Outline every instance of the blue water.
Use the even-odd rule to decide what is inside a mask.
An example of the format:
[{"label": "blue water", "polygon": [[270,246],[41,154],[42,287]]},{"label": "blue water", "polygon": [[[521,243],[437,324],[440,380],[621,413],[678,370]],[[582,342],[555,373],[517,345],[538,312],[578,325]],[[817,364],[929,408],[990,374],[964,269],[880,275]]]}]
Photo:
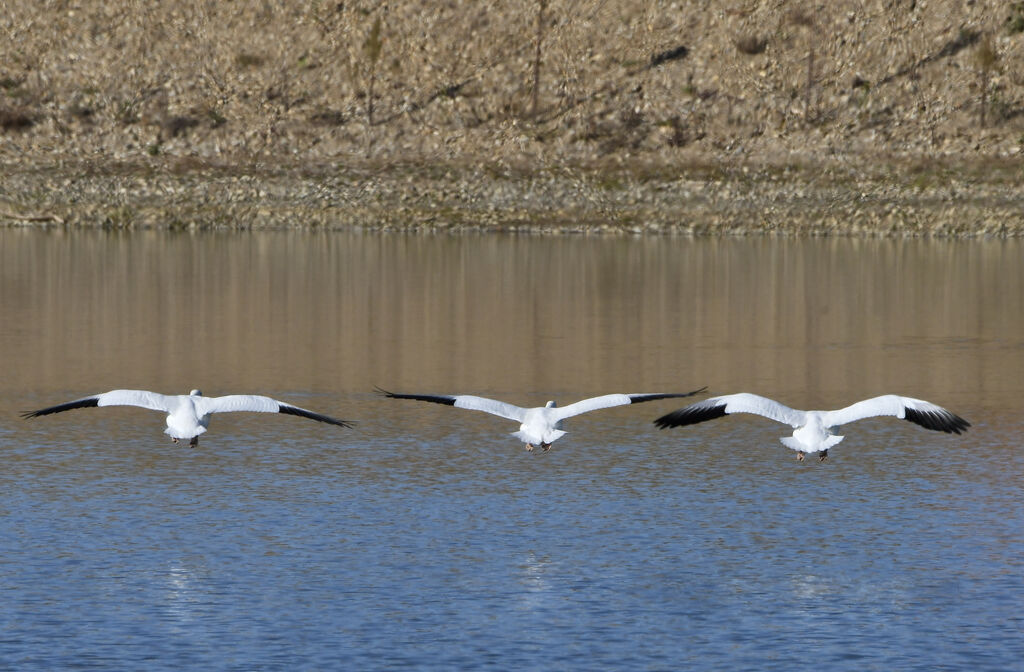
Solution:
[{"label": "blue water", "polygon": [[[128,411],[86,446],[45,439],[37,445],[7,446],[2,488],[0,587],[0,663],[8,669],[654,669],[1007,670],[1021,667],[1024,527],[1019,494],[1024,462],[1011,446],[980,446],[968,454],[948,439],[898,424],[869,423],[826,463],[797,463],[756,421],[723,431],[657,432],[639,407],[612,426],[592,416],[548,453],[528,454],[488,420],[461,431],[455,410],[438,406],[439,437],[429,443],[405,434],[402,418],[393,418],[395,431],[326,429],[252,420],[239,435],[209,432],[199,450],[173,445],[137,426],[138,414]],[[747,446],[751,430],[764,445]]]},{"label": "blue water", "polygon": [[[1024,671],[1024,413],[1024,243],[998,242],[370,235],[275,232],[221,235],[0,230],[0,670],[627,670]],[[551,452],[525,453],[504,419],[440,405],[380,398],[374,385],[405,392],[481,394],[531,406],[613,392],[759,392],[800,408],[835,408],[886,392],[938,402],[974,423],[965,436],[948,436],[888,417],[854,423],[826,462],[799,461],[777,440],[787,429],[748,415],[659,432],[651,420],[679,406],[670,399],[574,417]],[[196,449],[168,442],[160,415],[143,409],[95,408],[24,420],[17,413],[120,387],[182,394],[197,386],[208,394],[261,393],[357,423],[351,430],[281,415],[218,414]]]}]

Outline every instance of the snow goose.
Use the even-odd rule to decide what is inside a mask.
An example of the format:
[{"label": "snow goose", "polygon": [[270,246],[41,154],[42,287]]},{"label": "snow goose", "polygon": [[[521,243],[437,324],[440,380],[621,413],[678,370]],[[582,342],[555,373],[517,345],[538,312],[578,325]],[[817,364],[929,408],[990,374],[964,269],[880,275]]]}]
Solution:
[{"label": "snow goose", "polygon": [[843,440],[844,436],[833,434],[833,429],[857,420],[878,416],[892,416],[910,421],[928,429],[958,434],[966,430],[970,423],[945,409],[926,401],[895,395],[884,395],[862,401],[842,409],[831,411],[809,411],[795,410],[771,399],[748,393],[740,393],[709,398],[658,418],[653,423],[662,429],[693,424],[735,413],[749,413],[763,416],[795,428],[792,436],[779,438],[784,445],[796,451],[798,460],[803,460],[805,454],[819,453],[819,461],[825,461],[829,449]]},{"label": "snow goose", "polygon": [[199,390],[193,390],[187,395],[165,395],[143,390],[114,390],[34,411],[21,413],[23,418],[31,418],[79,408],[111,406],[135,406],[167,413],[165,433],[169,435],[174,443],[187,438],[191,447],[197,446],[199,435],[206,433],[212,413],[239,411],[279,413],[298,416],[343,427],[352,427],[350,421],[339,420],[263,396],[251,395],[231,395],[219,397],[204,397]]},{"label": "snow goose", "polygon": [[410,399],[443,404],[465,409],[481,411],[521,423],[519,430],[511,434],[525,443],[527,452],[539,445],[545,451],[549,450],[552,443],[567,433],[562,430],[562,421],[567,418],[600,409],[661,399],[688,397],[706,391],[705,387],[686,393],[612,394],[582,400],[564,407],[557,407],[554,401],[548,401],[544,407],[524,408],[488,398],[466,395],[400,394],[377,388],[378,392],[389,398],[398,399]]}]

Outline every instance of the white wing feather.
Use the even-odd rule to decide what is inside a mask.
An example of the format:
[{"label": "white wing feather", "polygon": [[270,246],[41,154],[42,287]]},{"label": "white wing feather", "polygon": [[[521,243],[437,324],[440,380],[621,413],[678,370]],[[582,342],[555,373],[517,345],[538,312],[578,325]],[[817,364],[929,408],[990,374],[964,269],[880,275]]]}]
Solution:
[{"label": "white wing feather", "polygon": [[706,404],[721,405],[724,401],[726,414],[741,413],[747,413],[756,414],[798,428],[806,423],[806,412],[793,409],[771,399],[750,393],[739,393],[711,398],[699,403],[702,405]]},{"label": "white wing feather", "polygon": [[172,396],[141,390],[114,390],[96,396],[98,406],[133,406],[170,413],[177,407],[180,399],[176,396]]},{"label": "white wing feather", "polygon": [[552,415],[560,420],[588,412],[605,408],[631,404],[633,402],[628,394],[609,394],[579,401],[564,407],[557,407],[553,409]]},{"label": "white wing feather", "polygon": [[457,395],[453,405],[458,408],[481,411],[511,420],[522,422],[525,416],[527,409],[519,407],[503,402],[487,398],[469,395]]},{"label": "white wing feather", "polygon": [[826,412],[824,416],[824,424],[829,427],[835,427],[866,418],[880,416],[891,416],[899,418],[905,418],[907,408],[925,412],[937,412],[946,413],[945,409],[925,401],[897,395],[884,395],[861,401],[842,409]]},{"label": "white wing feather", "polygon": [[263,412],[274,413],[278,412],[283,404],[269,397],[256,395],[228,395],[219,397],[193,397],[197,415],[202,416],[210,413],[227,412]]}]

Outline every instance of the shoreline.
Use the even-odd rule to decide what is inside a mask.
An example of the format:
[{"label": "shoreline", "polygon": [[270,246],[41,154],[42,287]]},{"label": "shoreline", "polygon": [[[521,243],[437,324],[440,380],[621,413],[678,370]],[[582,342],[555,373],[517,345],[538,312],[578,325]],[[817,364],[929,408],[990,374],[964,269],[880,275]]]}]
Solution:
[{"label": "shoreline", "polygon": [[71,3],[14,3],[0,20],[7,32],[0,79],[0,225],[207,230],[283,228],[657,235],[818,235],[968,238],[1024,236],[1024,73],[1024,5],[983,0],[967,4],[943,0],[899,6],[844,1],[813,8],[751,2],[733,7],[687,3],[527,2],[492,4],[200,2],[114,5],[97,0]]},{"label": "shoreline", "polygon": [[942,161],[890,158],[886,160],[736,164],[714,158],[681,162],[624,161],[531,167],[499,162],[479,166],[456,162],[325,162],[314,166],[250,164],[167,158],[135,162],[78,161],[57,163],[0,164],[0,225],[105,229],[228,230],[290,229],[422,232],[507,232],[540,234],[860,236],[865,237],[1007,238],[1024,236],[1024,191],[1016,161]]}]

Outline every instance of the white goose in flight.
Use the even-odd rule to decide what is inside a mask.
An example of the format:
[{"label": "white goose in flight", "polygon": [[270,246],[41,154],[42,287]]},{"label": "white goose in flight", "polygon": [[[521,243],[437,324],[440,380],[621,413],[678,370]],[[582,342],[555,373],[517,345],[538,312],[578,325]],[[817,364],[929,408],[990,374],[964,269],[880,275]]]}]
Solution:
[{"label": "white goose in flight", "polygon": [[29,418],[56,413],[78,408],[112,406],[135,406],[167,413],[165,433],[176,443],[187,438],[191,447],[198,446],[199,435],[207,431],[211,414],[221,412],[242,411],[279,413],[293,415],[344,427],[351,427],[351,421],[339,420],[263,396],[251,395],[231,395],[219,397],[204,397],[199,390],[193,390],[187,395],[165,395],[143,390],[114,390],[46,408],[22,413],[22,417]]},{"label": "white goose in flight", "polygon": [[443,404],[465,409],[481,411],[521,423],[518,431],[511,433],[525,443],[527,451],[532,451],[537,444],[547,452],[553,442],[567,433],[561,429],[562,421],[567,418],[600,409],[667,398],[688,397],[706,391],[706,387],[686,393],[618,394],[611,394],[587,399],[562,407],[557,407],[554,401],[548,401],[544,407],[524,408],[488,398],[466,395],[397,394],[378,388],[378,392],[389,398],[400,399],[411,399]]},{"label": "white goose in flight", "polygon": [[805,411],[792,409],[771,399],[748,393],[740,393],[709,398],[658,418],[653,423],[662,429],[693,424],[735,413],[749,413],[763,416],[795,428],[792,436],[779,438],[784,445],[796,451],[798,460],[803,460],[806,454],[819,453],[819,461],[825,461],[829,449],[843,440],[844,436],[833,434],[833,429],[857,420],[878,416],[892,416],[912,422],[928,429],[958,434],[966,430],[970,423],[940,406],[921,400],[895,395],[884,395],[865,400],[839,410],[829,411]]}]

